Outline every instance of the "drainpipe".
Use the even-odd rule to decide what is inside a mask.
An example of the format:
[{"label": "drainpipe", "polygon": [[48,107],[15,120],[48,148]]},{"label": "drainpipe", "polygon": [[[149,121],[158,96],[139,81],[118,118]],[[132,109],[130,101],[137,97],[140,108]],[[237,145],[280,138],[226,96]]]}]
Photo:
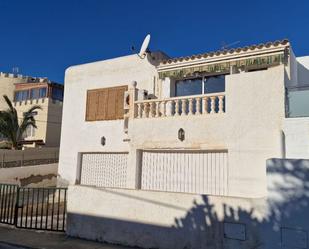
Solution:
[{"label": "drainpipe", "polygon": [[280,130],[280,140],[281,154],[281,158],[286,158],[286,148],[285,135],[283,130]]}]

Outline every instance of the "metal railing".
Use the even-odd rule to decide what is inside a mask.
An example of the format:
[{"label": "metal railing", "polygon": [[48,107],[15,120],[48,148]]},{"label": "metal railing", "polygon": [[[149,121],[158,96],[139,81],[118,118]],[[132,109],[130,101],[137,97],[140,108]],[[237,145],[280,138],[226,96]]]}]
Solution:
[{"label": "metal railing", "polygon": [[0,184],[0,223],[14,225],[18,228],[57,231],[65,231],[66,223],[66,212],[67,188],[24,188],[16,185]]}]

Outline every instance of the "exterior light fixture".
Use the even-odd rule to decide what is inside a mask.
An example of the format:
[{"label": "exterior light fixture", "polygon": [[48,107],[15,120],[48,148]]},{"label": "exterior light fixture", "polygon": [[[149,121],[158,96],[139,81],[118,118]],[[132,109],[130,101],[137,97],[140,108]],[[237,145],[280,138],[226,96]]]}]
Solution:
[{"label": "exterior light fixture", "polygon": [[185,132],[181,127],[178,131],[178,138],[180,141],[184,141],[185,139]]},{"label": "exterior light fixture", "polygon": [[103,135],[101,138],[101,145],[104,146],[105,146],[106,142],[106,139]]}]

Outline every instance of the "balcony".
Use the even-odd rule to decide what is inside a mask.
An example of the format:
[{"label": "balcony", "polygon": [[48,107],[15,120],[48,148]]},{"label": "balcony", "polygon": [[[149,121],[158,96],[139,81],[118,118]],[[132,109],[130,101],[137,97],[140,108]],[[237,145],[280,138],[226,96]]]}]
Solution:
[{"label": "balcony", "polygon": [[207,115],[220,114],[225,113],[225,93],[223,92],[218,93],[198,95],[179,97],[166,98],[162,99],[140,100],[134,102],[134,117],[139,119],[144,118],[174,117],[185,116],[203,115]]}]

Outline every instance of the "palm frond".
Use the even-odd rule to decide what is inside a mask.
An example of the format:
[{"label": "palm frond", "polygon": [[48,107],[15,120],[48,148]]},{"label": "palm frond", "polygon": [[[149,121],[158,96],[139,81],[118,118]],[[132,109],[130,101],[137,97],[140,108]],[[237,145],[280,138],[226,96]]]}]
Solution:
[{"label": "palm frond", "polygon": [[37,105],[35,105],[30,108],[24,113],[22,118],[20,122],[18,116],[17,112],[9,98],[5,95],[3,95],[4,98],[9,108],[8,109],[4,111],[0,111],[0,133],[4,135],[4,136],[8,138],[14,148],[19,148],[19,143],[23,138],[24,133],[29,126],[31,126],[35,128],[37,128],[36,123],[36,121],[34,117],[34,111],[37,110],[42,110],[41,106]]}]

